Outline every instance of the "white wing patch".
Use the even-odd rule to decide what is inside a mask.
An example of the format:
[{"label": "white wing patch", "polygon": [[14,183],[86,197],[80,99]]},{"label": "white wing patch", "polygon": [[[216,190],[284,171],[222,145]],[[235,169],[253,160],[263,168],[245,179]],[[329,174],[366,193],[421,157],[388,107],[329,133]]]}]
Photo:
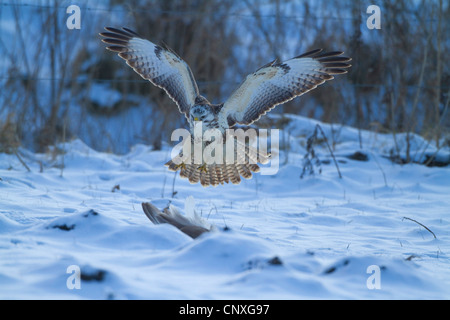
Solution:
[{"label": "white wing patch", "polygon": [[279,77],[278,73],[281,71],[274,67],[270,67],[254,73],[247,76],[246,79],[227,101],[227,103],[233,103],[236,113],[240,113],[244,112],[247,106],[254,100],[256,95],[259,94],[260,88],[263,83],[269,81],[273,78],[277,76]]}]

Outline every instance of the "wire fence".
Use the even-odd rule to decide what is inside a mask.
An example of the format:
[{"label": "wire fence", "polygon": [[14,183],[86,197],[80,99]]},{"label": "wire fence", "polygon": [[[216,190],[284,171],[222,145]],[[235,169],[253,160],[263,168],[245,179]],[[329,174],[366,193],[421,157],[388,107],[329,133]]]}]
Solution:
[{"label": "wire fence", "polygon": [[[435,81],[433,60],[427,63],[428,75],[423,82],[418,79],[422,59],[420,46],[413,53],[401,48],[401,55],[386,46],[397,34],[390,34],[389,21],[383,20],[382,31],[368,31],[364,28],[369,15],[363,2],[339,1],[324,0],[311,2],[318,6],[309,10],[288,10],[288,6],[276,11],[276,4],[297,3],[274,0],[260,2],[267,6],[252,8],[253,0],[237,2],[227,1],[233,5],[216,10],[209,3],[202,9],[183,5],[186,10],[170,2],[167,10],[155,5],[133,7],[132,3],[110,6],[100,2],[80,2],[82,32],[65,33],[65,18],[71,15],[66,11],[72,1],[29,3],[0,0],[0,53],[6,59],[0,62],[0,85],[3,89],[18,88],[23,91],[5,90],[0,111],[18,113],[16,122],[25,121],[28,114],[39,114],[38,118],[58,129],[59,117],[75,116],[85,117],[80,126],[71,128],[76,134],[102,148],[104,142],[98,141],[98,125],[104,134],[119,141],[122,133],[110,128],[114,122],[99,123],[95,112],[102,109],[106,100],[91,97],[104,84],[106,89],[124,88],[125,94],[142,94],[144,88],[138,85],[149,83],[130,70],[117,72],[124,66],[114,67],[115,55],[101,56],[103,47],[96,36],[105,21],[121,21],[145,29],[149,23],[160,27],[157,31],[147,30],[149,39],[164,38],[180,44],[182,56],[198,70],[198,86],[207,96],[222,95],[238,86],[245,77],[249,66],[255,64],[255,71],[267,54],[278,57],[280,44],[295,52],[307,46],[327,47],[328,43],[340,44],[353,59],[348,76],[330,84],[338,90],[323,91],[301,104],[288,106],[289,111],[325,120],[350,124],[363,128],[378,120],[388,127],[396,128],[395,120],[404,117],[404,124],[410,119],[424,123],[428,114],[439,114],[439,110],[428,107],[437,105],[434,97],[450,95],[450,81]],[[175,33],[192,21],[202,28],[220,19],[233,26],[236,37],[226,43],[233,53],[222,51],[210,61],[223,61],[227,71],[209,71],[207,54],[217,52],[217,47],[206,47],[207,53],[202,53],[201,40],[189,48],[188,39],[192,30]],[[438,23],[446,24],[443,13],[430,9],[431,14],[418,11],[417,6],[403,10],[399,21],[409,20],[413,26],[429,26],[428,30],[417,28],[416,36],[425,38],[426,33],[438,29]],[[132,123],[127,130],[129,144],[136,142],[136,136],[155,124],[149,120],[151,112],[158,112],[158,92],[151,96],[156,106],[139,117],[147,119],[149,124],[142,123],[142,128],[138,128],[132,120],[134,112],[123,114]],[[400,76],[384,62],[397,54],[395,62],[408,59],[410,68]],[[83,108],[72,108],[70,104],[61,103],[69,93],[83,101]],[[219,36],[208,28],[202,36],[212,42]],[[382,7],[383,19],[395,19],[395,14]],[[36,14],[41,14],[36,26],[24,23]],[[127,103],[113,104],[117,110],[133,110]],[[379,41],[375,46],[357,47],[366,41]],[[75,41],[84,50],[67,51]],[[164,111],[159,115],[168,119],[173,115]],[[35,134],[24,128],[23,136]],[[31,64],[27,69],[22,66],[22,60]],[[60,41],[52,48],[58,32]],[[33,30],[42,38],[32,38]],[[357,29],[365,35],[358,38]],[[37,121],[36,128],[45,129]],[[294,38],[293,44],[283,43]],[[39,48],[40,53],[34,54],[34,48]],[[446,42],[441,52],[449,48]],[[446,25],[442,30],[444,35],[448,29]],[[215,1],[220,6],[227,2]],[[418,44],[427,44],[421,38]],[[35,41],[36,45],[30,44],[27,40]],[[0,118],[0,134],[3,127]]]},{"label": "wire fence", "polygon": [[[156,8],[147,9],[141,8],[133,8],[129,5],[127,9],[121,8],[78,6],[82,11],[93,12],[124,13],[128,14],[129,12],[160,15],[162,14],[178,16],[203,16],[211,13],[199,10],[167,10]],[[361,21],[361,16],[335,16],[331,15],[321,16],[310,14],[306,15],[290,14],[289,15],[283,14],[257,14],[237,12],[230,12],[225,15],[231,17],[255,19],[256,18],[264,18],[262,19],[277,18],[299,20],[304,20],[308,19],[317,20],[332,20],[355,21]],[[54,6],[50,5],[23,3],[5,3],[1,2],[0,6],[9,7],[18,6],[39,9],[51,9],[66,10],[67,6],[58,5]],[[403,14],[409,15],[411,20],[419,20],[416,12],[411,12],[405,11]],[[424,19],[420,19],[420,21],[427,22],[437,22],[440,20],[436,17],[429,17]],[[366,15],[366,11],[361,11],[361,15]]]},{"label": "wire fence", "polygon": [[[149,80],[139,79],[134,80],[130,79],[98,79],[100,78],[79,79],[48,78],[31,77],[17,76],[19,77],[0,77],[0,80],[15,81],[40,81],[59,82],[63,82],[67,84],[79,84],[88,81],[99,83],[127,83],[132,84],[134,83],[139,84],[149,83]],[[398,83],[394,84],[377,84],[355,83],[345,84],[352,87],[361,88],[398,88],[421,89],[439,89],[450,90],[450,86],[409,85],[405,84]],[[211,86],[234,85],[238,85],[242,82],[234,81],[197,81],[198,86]]]},{"label": "wire fence", "polygon": [[[126,7],[105,7],[99,6],[95,7],[86,5],[79,6],[80,10],[87,12],[100,12],[130,14],[130,12],[160,15],[185,16],[195,15],[200,16],[211,13],[199,10],[165,10],[158,8],[133,8],[130,4]],[[271,18],[292,19],[305,20],[303,19],[328,20],[359,21],[363,21],[360,16],[331,16],[333,15],[319,16],[310,14],[306,15],[291,14],[287,15],[278,13],[276,14],[260,14],[236,12],[228,12],[225,16],[249,19],[264,19]],[[84,82],[87,80],[99,83],[146,83],[148,80],[138,79],[116,79],[82,78],[78,79],[68,78],[34,77],[20,76],[0,76],[0,80],[13,81],[37,81],[59,82],[63,81],[69,84],[76,84]],[[416,85],[400,83],[393,84],[373,83],[347,83],[348,86],[359,88],[391,88],[395,87],[417,89],[436,89],[449,90],[450,86],[444,86]],[[31,8],[36,10],[51,9],[62,10],[66,13],[68,5],[51,5],[31,3],[5,2],[1,2],[0,7],[20,7]],[[232,81],[198,81],[198,85],[205,86],[238,85],[241,82]],[[417,12],[404,11],[403,14],[409,15],[412,20],[417,19]],[[425,19],[421,19],[422,22],[437,22],[440,20],[435,17],[429,17]],[[361,10],[361,15],[366,14],[365,10]],[[335,2],[330,0],[324,2]],[[0,20],[3,18],[0,14]],[[352,62],[355,63],[355,57]]]}]

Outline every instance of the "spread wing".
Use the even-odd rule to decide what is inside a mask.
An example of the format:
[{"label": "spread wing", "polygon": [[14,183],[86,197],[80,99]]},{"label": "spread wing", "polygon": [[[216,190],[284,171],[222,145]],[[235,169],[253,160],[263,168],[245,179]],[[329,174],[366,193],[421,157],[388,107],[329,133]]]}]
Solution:
[{"label": "spread wing", "polygon": [[165,45],[157,45],[147,40],[143,39],[133,31],[127,28],[117,29],[109,27],[104,27],[108,32],[99,33],[103,37],[102,42],[109,44],[108,49],[114,52],[118,52],[118,55],[143,78],[163,89],[178,106],[180,111],[188,117],[189,108],[194,105],[195,99],[199,94],[199,91],[191,70],[186,62],[181,59],[177,54]]},{"label": "spread wing", "polygon": [[350,65],[348,62],[352,59],[341,56],[343,52],[335,52],[321,53],[323,49],[317,49],[281,63],[274,61],[262,67],[252,74],[250,74],[232,94],[224,104],[220,112],[219,116],[224,117],[228,120],[228,124],[232,126],[237,123],[248,125],[257,120],[277,105],[284,103],[313,89],[326,81],[334,78],[333,75],[346,73]]}]

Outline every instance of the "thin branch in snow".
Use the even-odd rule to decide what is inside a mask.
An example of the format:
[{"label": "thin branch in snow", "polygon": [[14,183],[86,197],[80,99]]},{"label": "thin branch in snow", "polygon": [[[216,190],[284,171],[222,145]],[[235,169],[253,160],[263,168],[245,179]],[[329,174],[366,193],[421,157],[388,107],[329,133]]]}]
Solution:
[{"label": "thin branch in snow", "polygon": [[175,191],[175,182],[178,171],[176,171],[174,175],[172,187],[172,199],[177,193],[177,191]]},{"label": "thin branch in snow", "polygon": [[27,170],[28,172],[32,172],[31,171],[27,164],[24,162],[16,148],[15,149],[14,147],[13,152],[20,162]]},{"label": "thin branch in snow", "polygon": [[402,222],[405,219],[412,221],[418,224],[424,228],[428,231],[433,235],[435,239],[437,238],[435,234],[427,227],[421,223],[413,219],[407,217],[403,217]]},{"label": "thin branch in snow", "polygon": [[308,169],[310,174],[314,174],[314,165],[319,166],[319,173],[321,173],[320,166],[321,162],[318,158],[313,148],[313,144],[318,140],[318,131],[320,130],[321,133],[329,151],[333,160],[340,178],[343,179],[338,165],[333,152],[328,142],[328,140],[324,132],[319,124],[317,124],[314,131],[312,135],[308,138],[306,147],[307,153],[304,158],[304,163],[302,171],[300,178],[304,178],[303,177]]}]

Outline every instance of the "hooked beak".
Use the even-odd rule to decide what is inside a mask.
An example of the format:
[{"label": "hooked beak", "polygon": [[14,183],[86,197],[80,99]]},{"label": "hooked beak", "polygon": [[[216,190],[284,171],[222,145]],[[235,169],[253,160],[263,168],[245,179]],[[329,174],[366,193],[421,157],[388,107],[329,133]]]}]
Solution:
[{"label": "hooked beak", "polygon": [[198,117],[194,117],[194,121],[199,121],[199,118]]}]

